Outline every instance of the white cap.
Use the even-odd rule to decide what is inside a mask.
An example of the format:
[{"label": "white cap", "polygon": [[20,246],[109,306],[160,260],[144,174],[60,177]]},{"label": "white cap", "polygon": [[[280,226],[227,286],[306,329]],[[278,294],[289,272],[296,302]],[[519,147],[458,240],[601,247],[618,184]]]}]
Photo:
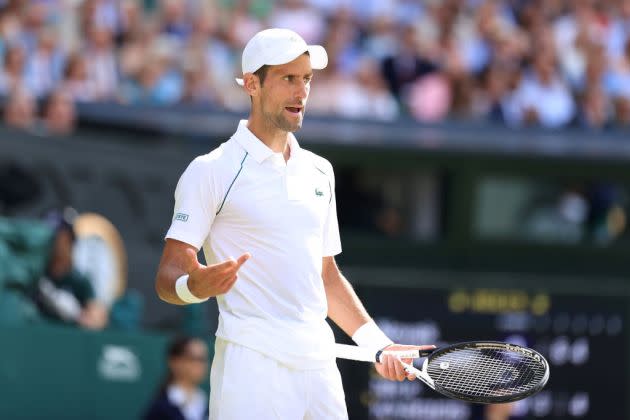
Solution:
[{"label": "white cap", "polygon": [[[250,39],[243,50],[242,59],[242,70],[243,74],[255,72],[264,65],[278,65],[285,64],[292,61],[308,50],[310,57],[312,69],[322,69],[326,67],[328,62],[328,58],[325,48],[319,45],[307,45],[303,38],[293,31],[288,29],[273,28],[264,30],[259,32]],[[237,78],[236,80],[239,85],[243,86],[243,79]]]}]

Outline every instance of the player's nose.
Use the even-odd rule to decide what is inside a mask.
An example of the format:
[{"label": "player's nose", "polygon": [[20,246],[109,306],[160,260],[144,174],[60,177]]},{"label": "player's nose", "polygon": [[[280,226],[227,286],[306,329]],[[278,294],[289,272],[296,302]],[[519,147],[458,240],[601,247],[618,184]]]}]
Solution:
[{"label": "player's nose", "polygon": [[309,88],[307,82],[303,81],[299,83],[298,82],[297,87],[295,93],[295,99],[299,100],[301,104],[302,104],[308,95],[308,92]]}]

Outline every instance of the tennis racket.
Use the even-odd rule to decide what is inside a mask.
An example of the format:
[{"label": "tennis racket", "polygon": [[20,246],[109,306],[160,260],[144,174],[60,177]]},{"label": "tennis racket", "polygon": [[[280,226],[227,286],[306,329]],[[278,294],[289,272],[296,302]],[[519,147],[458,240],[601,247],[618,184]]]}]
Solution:
[{"label": "tennis racket", "polygon": [[[550,376],[549,366],[545,358],[537,352],[528,348],[507,343],[491,341],[477,341],[460,343],[430,350],[376,351],[355,346],[336,344],[336,357],[351,360],[370,362],[379,362],[384,354],[390,354],[400,361],[408,374],[412,374],[434,390],[450,398],[479,403],[503,403],[519,400],[539,392],[546,384]],[[414,359],[421,357],[426,357],[420,370],[400,359]]]}]

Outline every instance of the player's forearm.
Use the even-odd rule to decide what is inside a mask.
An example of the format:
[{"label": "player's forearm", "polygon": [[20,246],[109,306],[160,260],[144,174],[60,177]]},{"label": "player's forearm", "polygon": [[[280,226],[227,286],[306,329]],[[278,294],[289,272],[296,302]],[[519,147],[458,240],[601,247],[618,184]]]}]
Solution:
[{"label": "player's forearm", "polygon": [[199,269],[201,266],[197,259],[197,250],[188,244],[179,241],[168,239],[158,267],[155,283],[156,292],[160,299],[168,303],[179,305],[189,304],[182,297],[178,295],[176,285],[178,279],[185,275],[190,274]]},{"label": "player's forearm", "polygon": [[179,267],[170,265],[160,266],[155,282],[155,289],[160,299],[168,303],[178,305],[185,305],[188,304],[179,298],[176,293],[175,284],[178,278],[187,273]]},{"label": "player's forearm", "polygon": [[337,269],[332,272],[324,274],[324,283],[328,306],[328,315],[347,335],[352,336],[356,331],[360,327],[371,320],[366,310],[350,284]]}]

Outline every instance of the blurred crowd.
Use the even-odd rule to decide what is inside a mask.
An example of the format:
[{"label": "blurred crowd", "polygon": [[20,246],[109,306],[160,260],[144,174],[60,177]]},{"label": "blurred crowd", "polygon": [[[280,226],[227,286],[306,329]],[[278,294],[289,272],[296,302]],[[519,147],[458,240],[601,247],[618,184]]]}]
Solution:
[{"label": "blurred crowd", "polygon": [[154,105],[192,104],[230,110],[247,110],[250,101],[233,80],[240,70],[240,53],[250,36],[267,27],[287,27],[301,34],[307,42],[325,45],[331,59],[328,68],[316,73],[307,110],[314,114],[332,114],[343,117],[394,120],[406,114],[422,122],[436,122],[452,119],[499,121],[514,127],[533,125],[554,128],[573,126],[601,129],[630,125],[630,0],[154,0],[0,0],[0,54],[3,63],[0,73],[0,95],[6,96],[5,121],[10,125],[64,134],[74,126],[77,102],[109,102]]}]

